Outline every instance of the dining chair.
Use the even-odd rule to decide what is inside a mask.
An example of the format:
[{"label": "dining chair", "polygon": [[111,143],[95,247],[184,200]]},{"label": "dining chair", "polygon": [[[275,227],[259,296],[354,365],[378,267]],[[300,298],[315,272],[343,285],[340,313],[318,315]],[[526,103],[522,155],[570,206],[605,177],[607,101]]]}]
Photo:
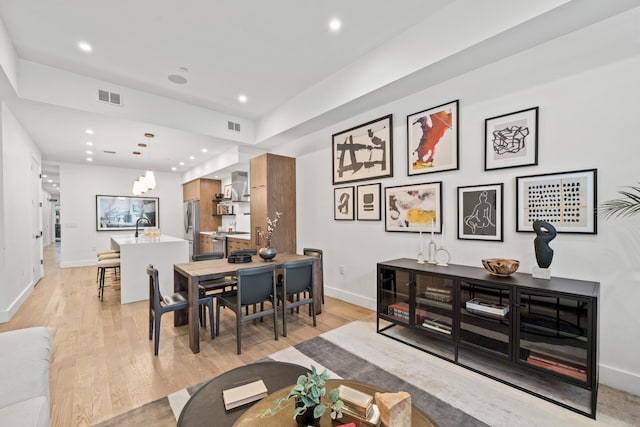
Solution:
[{"label": "dining chair", "polygon": [[[205,281],[199,283],[199,298],[203,298],[207,296],[215,297],[218,294],[222,292],[227,292],[234,289],[237,284],[237,279],[234,277],[223,277]],[[211,252],[213,253],[194,254],[191,261],[195,262],[218,259],[224,259],[224,253],[220,252]],[[204,313],[205,308],[201,304],[200,309],[200,322],[203,327],[206,321]]]},{"label": "dining chair", "polygon": [[[277,304],[282,304],[283,336],[287,337],[287,309],[297,308],[303,305],[308,305],[313,319],[313,326],[316,327],[316,316],[314,302],[314,297],[312,284],[313,278],[313,260],[306,259],[304,260],[288,261],[283,263],[283,280],[281,285],[277,286]],[[291,296],[298,296],[295,300]]]},{"label": "dining chair", "polygon": [[[188,292],[184,291],[174,293],[170,295],[162,295],[159,288],[158,271],[153,265],[149,265],[146,271],[149,276],[149,340],[151,340],[155,329],[154,351],[154,355],[158,356],[161,319],[162,315],[167,312],[180,310],[188,308]],[[206,296],[199,299],[199,306],[207,306],[209,309],[209,315],[211,335],[211,339],[215,339],[214,325],[213,297]]]},{"label": "dining chair", "polygon": [[[270,264],[265,266],[245,268],[238,270],[237,276],[238,280],[236,291],[220,294],[217,296],[216,313],[217,323],[216,328],[216,334],[219,335],[220,319],[220,306],[229,307],[236,317],[236,330],[237,354],[241,354],[241,324],[247,321],[262,318],[268,315],[273,315],[274,330],[275,340],[278,340],[277,309],[275,302],[276,289],[275,284],[275,264]],[[247,308],[252,305],[254,308],[253,312],[244,314],[242,308]],[[271,302],[271,308],[265,308],[264,303]],[[260,310],[255,309],[259,303]]]},{"label": "dining chair", "polygon": [[192,255],[192,261],[195,262],[207,260],[220,259],[224,258],[224,253],[222,252],[212,252],[210,253],[206,253],[196,254]]},{"label": "dining chair", "polygon": [[318,288],[320,293],[321,299],[322,304],[324,304],[324,295],[323,272],[323,252],[321,249],[307,248],[303,248],[303,254],[305,255],[314,257],[319,258],[319,269]]}]

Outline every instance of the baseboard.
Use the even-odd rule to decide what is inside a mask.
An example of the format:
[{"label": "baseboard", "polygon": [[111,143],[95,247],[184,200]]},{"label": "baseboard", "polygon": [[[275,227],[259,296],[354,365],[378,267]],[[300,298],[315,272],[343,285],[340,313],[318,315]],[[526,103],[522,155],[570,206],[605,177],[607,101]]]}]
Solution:
[{"label": "baseboard", "polygon": [[620,369],[600,364],[599,367],[599,383],[617,389],[639,396],[640,396],[640,375],[622,370]]},{"label": "baseboard", "polygon": [[335,288],[327,287],[325,282],[324,294],[328,296],[339,299],[350,303],[356,305],[372,310],[376,310],[376,300],[366,297],[348,292],[346,292],[343,290]]},{"label": "baseboard", "polygon": [[94,259],[86,260],[74,260],[60,263],[60,268],[86,267],[87,266],[96,266],[97,264],[97,258],[92,258]]},{"label": "baseboard", "polygon": [[5,323],[11,320],[21,306],[31,294],[33,292],[34,284],[30,283],[14,300],[7,309],[0,310],[0,323]]}]

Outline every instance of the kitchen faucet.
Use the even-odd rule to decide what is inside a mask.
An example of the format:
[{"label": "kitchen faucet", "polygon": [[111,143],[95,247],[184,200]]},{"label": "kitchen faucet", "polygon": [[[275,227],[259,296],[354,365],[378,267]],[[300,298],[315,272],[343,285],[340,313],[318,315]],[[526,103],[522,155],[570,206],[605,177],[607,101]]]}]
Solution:
[{"label": "kitchen faucet", "polygon": [[138,228],[141,220],[142,220],[146,221],[148,225],[152,225],[151,224],[148,218],[144,217],[139,217],[136,222],[136,226],[135,237],[137,238],[139,234],[138,232]]}]

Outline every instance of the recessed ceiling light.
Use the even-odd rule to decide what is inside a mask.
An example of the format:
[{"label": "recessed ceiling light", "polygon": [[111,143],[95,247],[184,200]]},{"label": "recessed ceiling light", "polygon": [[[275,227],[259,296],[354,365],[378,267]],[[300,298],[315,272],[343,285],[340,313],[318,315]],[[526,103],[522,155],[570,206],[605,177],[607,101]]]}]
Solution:
[{"label": "recessed ceiling light", "polygon": [[54,183],[54,184],[51,185],[54,187],[56,187],[58,185]]},{"label": "recessed ceiling light", "polygon": [[172,166],[171,169],[172,171],[176,171],[178,169],[174,166]]},{"label": "recessed ceiling light", "polygon": [[175,74],[171,74],[168,76],[168,80],[176,84],[185,84],[189,81],[186,78],[180,75]]},{"label": "recessed ceiling light", "polygon": [[336,32],[340,30],[342,25],[340,20],[336,18],[332,18],[329,23],[329,27],[331,31]]},{"label": "recessed ceiling light", "polygon": [[92,146],[93,144],[93,142],[89,141],[87,141],[86,144],[88,146]]},{"label": "recessed ceiling light", "polygon": [[91,162],[94,160],[90,157],[89,156],[86,160],[90,162]]},{"label": "recessed ceiling light", "polygon": [[206,153],[208,150],[205,148],[204,147],[201,151],[204,153]]},{"label": "recessed ceiling light", "polygon": [[94,131],[91,129],[87,129],[86,128],[85,133],[90,134],[94,134]]},{"label": "recessed ceiling light", "polygon": [[87,150],[86,153],[87,154],[91,155],[92,154],[94,153],[90,150]]},{"label": "recessed ceiling light", "polygon": [[247,96],[243,94],[240,94],[238,97],[238,101],[242,103],[246,103],[248,100]]},{"label": "recessed ceiling light", "polygon": [[191,160],[195,160],[195,157],[194,156],[190,156],[189,159]]},{"label": "recessed ceiling light", "polygon": [[49,176],[45,174],[42,175],[43,178],[47,178]]},{"label": "recessed ceiling light", "polygon": [[87,52],[91,52],[92,50],[92,46],[88,43],[83,41],[78,43],[78,46],[82,51]]},{"label": "recessed ceiling light", "polygon": [[180,166],[184,166],[184,162],[180,162],[179,164]]},{"label": "recessed ceiling light", "polygon": [[54,182],[50,179],[46,182],[50,183]]}]

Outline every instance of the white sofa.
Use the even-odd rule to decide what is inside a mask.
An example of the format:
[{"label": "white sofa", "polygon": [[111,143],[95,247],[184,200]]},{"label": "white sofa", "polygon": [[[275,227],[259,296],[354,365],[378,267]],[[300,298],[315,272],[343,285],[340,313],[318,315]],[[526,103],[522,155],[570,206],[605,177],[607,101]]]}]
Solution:
[{"label": "white sofa", "polygon": [[52,350],[52,336],[48,328],[42,327],[33,327],[8,332],[0,333],[0,426],[50,426],[49,373],[49,367]]}]

